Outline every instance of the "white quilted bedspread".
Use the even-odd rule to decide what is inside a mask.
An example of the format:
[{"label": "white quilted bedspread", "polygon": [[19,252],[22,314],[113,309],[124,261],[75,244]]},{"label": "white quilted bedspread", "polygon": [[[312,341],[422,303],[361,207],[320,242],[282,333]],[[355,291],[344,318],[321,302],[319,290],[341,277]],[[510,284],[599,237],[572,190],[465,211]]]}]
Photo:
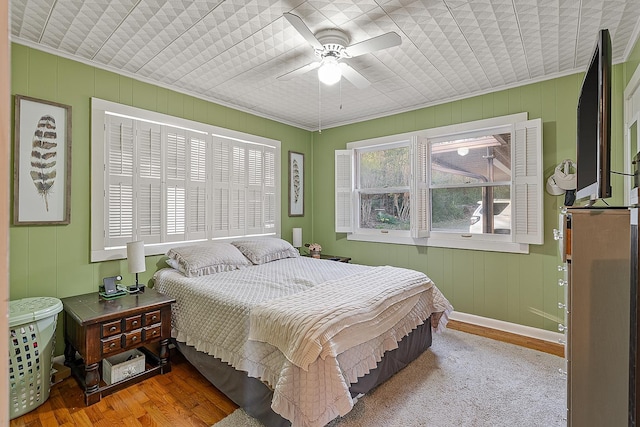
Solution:
[{"label": "white quilted bedspread", "polygon": [[157,290],[175,298],[172,320],[172,337],[216,357],[236,368],[262,380],[274,390],[272,408],[295,426],[319,427],[351,410],[353,402],[348,389],[350,384],[373,369],[386,351],[397,348],[397,343],[433,313],[443,313],[433,326],[437,329],[445,325],[452,306],[425,275],[429,285],[419,293],[415,304],[401,320],[388,330],[335,356],[331,354],[318,358],[305,370],[292,363],[275,347],[267,343],[249,340],[251,309],[266,301],[279,299],[308,290],[316,286],[360,273],[367,275],[376,267],[299,257],[276,261],[239,270],[189,278],[172,269],[159,270],[154,277]]}]

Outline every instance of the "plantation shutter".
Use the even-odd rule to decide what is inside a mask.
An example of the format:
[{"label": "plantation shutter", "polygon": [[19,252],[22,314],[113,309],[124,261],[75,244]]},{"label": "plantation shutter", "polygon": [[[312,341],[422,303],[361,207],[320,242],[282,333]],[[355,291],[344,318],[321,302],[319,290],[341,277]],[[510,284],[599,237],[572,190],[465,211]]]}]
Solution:
[{"label": "plantation shutter", "polygon": [[247,171],[247,151],[243,146],[232,140],[231,147],[231,172],[230,195],[229,230],[232,235],[245,235],[246,225]]},{"label": "plantation shutter", "polygon": [[541,119],[536,119],[515,124],[515,143],[512,147],[513,157],[513,166],[512,170],[513,188],[512,201],[513,205],[512,214],[512,224],[514,233],[514,241],[518,243],[543,244],[544,235],[543,224],[543,191],[542,154],[542,124]]},{"label": "plantation shutter", "polygon": [[231,161],[231,141],[221,137],[214,136],[212,145],[213,181],[213,216],[212,221],[213,237],[226,237],[230,235],[229,229],[230,229],[229,211],[230,205],[230,178],[231,170],[230,165]]},{"label": "plantation shutter", "polygon": [[263,192],[264,206],[264,215],[263,232],[267,233],[274,232],[276,227],[276,221],[278,206],[277,207],[276,171],[276,147],[264,146],[264,188]]},{"label": "plantation shutter", "polygon": [[250,146],[246,148],[247,162],[247,178],[246,223],[246,234],[258,234],[263,232],[263,226],[264,222],[263,217],[264,213],[263,198],[263,180],[264,174],[263,151],[261,146]]},{"label": "plantation shutter", "polygon": [[413,169],[411,184],[411,238],[424,238],[429,236],[429,182],[428,177],[429,153],[427,140],[421,137],[415,136],[411,140]]},{"label": "plantation shutter", "polygon": [[145,244],[161,242],[162,216],[162,189],[161,174],[162,170],[161,133],[160,125],[139,121],[137,122],[136,143],[137,150],[136,157],[137,170],[136,195],[136,206],[135,215],[137,227],[137,239],[144,240]]},{"label": "plantation shutter", "polygon": [[353,150],[335,150],[335,232],[341,232],[352,233],[354,228],[353,217],[353,184],[353,158],[354,154]]},{"label": "plantation shutter", "polygon": [[165,184],[165,204],[166,208],[165,213],[166,222],[165,237],[165,241],[182,241],[186,240],[186,194],[187,172],[187,140],[186,131],[175,128],[167,128],[166,133]]},{"label": "plantation shutter", "polygon": [[188,164],[187,197],[186,203],[187,209],[187,240],[207,239],[207,196],[208,192],[206,168],[207,166],[207,144],[206,135],[194,132],[188,132],[188,143],[189,160]]},{"label": "plantation shutter", "polygon": [[93,98],[91,102],[91,168],[95,173],[91,183],[91,261],[125,258],[126,244],[136,240],[144,241],[148,255],[163,254],[176,244],[214,239],[279,234],[281,223],[280,141],[246,134]]},{"label": "plantation shutter", "polygon": [[106,151],[105,174],[106,179],[105,198],[105,216],[105,247],[123,246],[134,238],[134,208],[133,204],[134,152],[134,120],[113,116],[106,116],[106,132],[107,144],[105,144]]}]

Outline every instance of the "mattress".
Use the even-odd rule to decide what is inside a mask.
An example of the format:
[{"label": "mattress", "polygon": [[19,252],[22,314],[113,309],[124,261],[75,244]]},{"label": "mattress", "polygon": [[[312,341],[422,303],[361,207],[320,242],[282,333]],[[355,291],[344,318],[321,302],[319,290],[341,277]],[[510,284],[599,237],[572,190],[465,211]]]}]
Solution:
[{"label": "mattress", "polygon": [[372,267],[302,257],[285,259],[237,270],[190,278],[173,269],[162,269],[154,275],[156,289],[176,299],[172,309],[172,338],[216,358],[251,377],[258,379],[273,391],[271,406],[276,413],[291,421],[294,426],[322,426],[334,418],[345,414],[353,407],[353,400],[348,387],[377,366],[385,352],[395,349],[403,338],[432,315],[435,329],[443,327],[452,308],[448,302],[426,276],[430,286],[420,293],[415,304],[404,318],[391,328],[338,354],[325,354],[303,369],[290,361],[276,345],[249,339],[251,311],[269,301],[281,301],[338,281],[349,283],[360,275],[371,273]]},{"label": "mattress", "polygon": [[[219,390],[239,406],[243,408],[246,413],[257,419],[267,427],[291,427],[291,422],[273,411],[271,404],[273,397],[273,390],[259,380],[248,376],[246,372],[239,371],[215,357],[198,351],[193,347],[180,342],[175,342],[177,348],[193,366]],[[349,389],[352,396],[356,397],[367,393],[385,381],[405,367],[430,347],[432,343],[432,329],[429,323],[425,322],[401,340],[397,349],[387,351],[375,368],[352,384]]]}]

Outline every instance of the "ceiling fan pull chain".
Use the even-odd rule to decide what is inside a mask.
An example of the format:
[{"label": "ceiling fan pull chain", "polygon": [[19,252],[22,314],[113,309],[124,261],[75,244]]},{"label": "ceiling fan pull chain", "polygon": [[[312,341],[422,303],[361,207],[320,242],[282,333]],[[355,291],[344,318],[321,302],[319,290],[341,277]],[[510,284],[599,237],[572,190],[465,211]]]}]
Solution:
[{"label": "ceiling fan pull chain", "polygon": [[342,78],[339,82],[339,92],[340,104],[339,108],[341,111],[343,106],[342,103]]}]

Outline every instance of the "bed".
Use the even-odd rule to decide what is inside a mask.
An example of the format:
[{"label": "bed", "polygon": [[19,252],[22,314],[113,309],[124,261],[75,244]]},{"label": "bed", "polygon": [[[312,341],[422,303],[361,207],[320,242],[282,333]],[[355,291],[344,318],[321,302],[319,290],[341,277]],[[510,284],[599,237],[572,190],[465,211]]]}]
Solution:
[{"label": "bed", "polygon": [[274,237],[225,243],[218,242],[175,248],[168,252],[170,268],[161,269],[154,275],[155,289],[176,299],[172,309],[172,336],[178,348],[193,365],[219,389],[265,425],[319,427],[350,411],[359,395],[378,385],[407,364],[430,346],[432,330],[438,331],[445,326],[452,307],[429,278],[418,271],[387,266],[375,267],[302,257],[288,242]]}]

